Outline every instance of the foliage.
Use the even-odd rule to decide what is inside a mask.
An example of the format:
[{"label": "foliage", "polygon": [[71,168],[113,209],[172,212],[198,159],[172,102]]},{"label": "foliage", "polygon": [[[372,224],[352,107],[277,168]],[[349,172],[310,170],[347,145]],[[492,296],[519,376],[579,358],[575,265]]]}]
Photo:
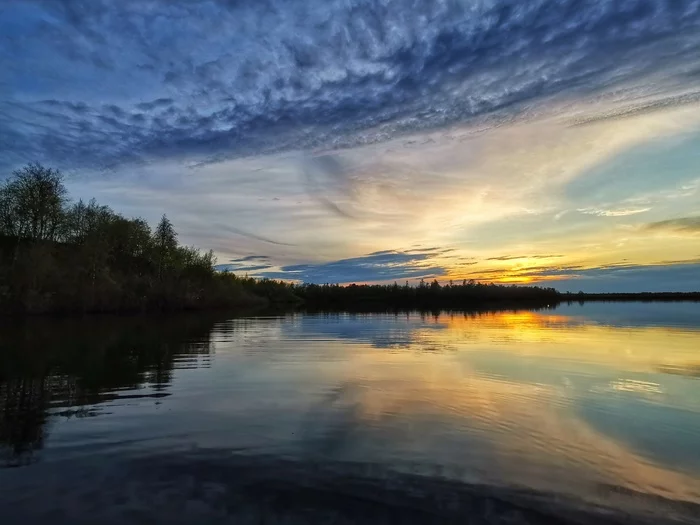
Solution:
[{"label": "foliage", "polygon": [[270,302],[295,300],[288,284],[272,281],[260,281],[215,272],[213,252],[203,253],[192,247],[178,245],[175,228],[164,214],[153,232],[145,220],[126,218],[93,201],[69,203],[61,172],[32,163],[15,173],[0,186],[0,311],[7,313],[156,311],[263,305]]},{"label": "foliage", "polygon": [[464,281],[460,284],[451,283],[442,285],[436,280],[429,284],[422,281],[418,286],[400,285],[352,285],[348,286],[307,284],[296,286],[293,291],[309,308],[320,309],[404,310],[461,309],[492,304],[507,306],[511,303],[520,305],[543,306],[559,302],[559,293],[553,288],[510,286],[477,283],[473,281]]},{"label": "foliage", "polygon": [[5,234],[21,238],[27,238],[35,240],[54,240],[60,233],[63,209],[67,193],[63,184],[63,176],[56,170],[43,167],[37,164],[31,164],[13,173],[13,178],[0,188],[0,227]]},{"label": "foliage", "polygon": [[154,230],[142,218],[126,218],[93,201],[70,203],[60,171],[33,164],[15,172],[0,187],[0,313],[161,311],[280,304],[290,305],[302,300],[309,309],[418,309],[463,308],[492,303],[514,303],[540,306],[557,302],[561,296],[552,288],[504,286],[471,282],[442,285],[436,281],[413,286],[352,285],[348,286],[303,284],[295,285],[278,281],[253,279],[215,271],[213,252],[203,253],[195,248],[179,245],[174,225],[164,214]]}]

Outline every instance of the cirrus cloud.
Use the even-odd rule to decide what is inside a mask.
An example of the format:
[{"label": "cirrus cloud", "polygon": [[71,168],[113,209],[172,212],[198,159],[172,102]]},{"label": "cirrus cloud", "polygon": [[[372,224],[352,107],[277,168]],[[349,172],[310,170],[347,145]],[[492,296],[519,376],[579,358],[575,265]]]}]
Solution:
[{"label": "cirrus cloud", "polygon": [[321,284],[328,283],[346,283],[383,282],[399,280],[411,280],[436,277],[445,275],[447,270],[429,259],[435,258],[435,252],[429,249],[423,252],[415,250],[409,252],[388,250],[376,252],[363,256],[322,263],[291,265],[282,267],[280,271],[262,272],[259,276],[280,279],[296,280],[304,282]]},{"label": "cirrus cloud", "polygon": [[486,128],[507,122],[554,96],[613,94],[636,100],[645,93],[657,96],[640,104],[642,108],[688,103],[675,89],[692,83],[700,54],[700,0],[502,0],[413,2],[405,0],[375,2],[336,0],[232,2],[217,0],[123,0],[28,0],[9,3],[0,14],[0,65],[3,71],[0,102],[0,140],[14,147],[3,152],[0,163],[11,166],[29,159],[57,162],[66,167],[109,167],[161,158],[197,157],[211,160],[292,149],[333,148],[378,142],[400,134],[429,130],[484,117]]},{"label": "cirrus cloud", "polygon": [[700,216],[695,216],[693,217],[685,217],[672,219],[650,223],[643,228],[648,231],[664,231],[696,234],[700,233]]}]

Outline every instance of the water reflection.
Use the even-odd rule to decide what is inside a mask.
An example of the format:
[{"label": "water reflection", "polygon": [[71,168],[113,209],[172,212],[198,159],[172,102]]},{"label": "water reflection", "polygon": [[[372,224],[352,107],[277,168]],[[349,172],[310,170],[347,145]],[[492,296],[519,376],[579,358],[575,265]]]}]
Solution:
[{"label": "water reflection", "polygon": [[196,449],[298,461],[302,465],[355,465],[501,487],[521,487],[572,495],[625,508],[659,508],[661,500],[700,503],[700,383],[699,379],[700,304],[648,304],[565,305],[548,310],[422,314],[325,314],[226,319],[197,316],[154,319],[91,319],[87,321],[35,321],[3,328],[0,352],[0,438],[6,466],[24,465],[52,453],[58,458],[77,457],[76,453],[125,458],[125,446],[148,458],[164,451]]},{"label": "water reflection", "polygon": [[0,326],[0,407],[0,449],[4,466],[20,466],[34,461],[50,430],[50,422],[57,417],[70,418],[94,417],[105,412],[99,404],[147,398],[158,399],[168,397],[174,369],[208,366],[207,356],[211,349],[210,336],[215,319],[198,316],[184,316],[171,318],[120,318],[102,317],[83,320],[28,320],[24,322],[7,322]]}]

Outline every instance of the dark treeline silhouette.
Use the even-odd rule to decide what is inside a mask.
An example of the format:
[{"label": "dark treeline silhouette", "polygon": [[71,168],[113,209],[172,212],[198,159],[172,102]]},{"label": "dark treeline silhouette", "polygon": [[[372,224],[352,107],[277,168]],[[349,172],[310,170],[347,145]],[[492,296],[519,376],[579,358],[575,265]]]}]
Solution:
[{"label": "dark treeline silhouette", "polygon": [[174,227],[164,214],[153,232],[144,219],[124,217],[94,201],[70,203],[60,171],[33,164],[14,172],[0,187],[0,313],[156,311],[251,306],[294,299],[290,286],[284,282],[255,280],[215,271],[213,252],[203,253],[195,248],[179,245]]},{"label": "dark treeline silhouette", "polygon": [[592,302],[590,301],[609,302],[622,302],[626,301],[645,302],[667,302],[690,301],[700,301],[700,292],[646,292],[624,293],[586,293],[580,292],[576,294],[570,293],[561,294],[561,300],[569,302],[573,301]]},{"label": "dark treeline silhouette", "polygon": [[450,283],[442,285],[435,279],[430,285],[423,281],[417,286],[411,286],[407,283],[401,286],[396,283],[389,285],[348,285],[350,286],[308,284],[295,286],[294,293],[302,299],[306,308],[317,310],[417,310],[464,309],[487,306],[502,307],[516,306],[542,307],[559,303],[560,294],[553,288],[506,286],[465,281],[459,284]]},{"label": "dark treeline silhouette", "polygon": [[164,316],[94,317],[89,324],[77,319],[61,319],[43,318],[0,322],[0,431],[0,467],[25,464],[34,460],[50,430],[50,423],[57,417],[92,417],[101,415],[100,403],[138,398],[153,398],[154,403],[168,396],[174,368],[207,366],[211,345],[211,333],[216,323],[225,320],[227,316],[201,313]]},{"label": "dark treeline silhouette", "polygon": [[293,293],[302,300],[305,308],[312,311],[337,310],[376,312],[381,311],[439,311],[443,310],[466,311],[517,308],[535,309],[553,307],[561,303],[596,301],[641,301],[645,302],[700,301],[700,292],[673,292],[607,293],[592,294],[586,293],[562,293],[551,287],[500,285],[465,280],[457,284],[451,281],[445,285],[434,280],[429,284],[423,281],[417,286],[393,284],[389,285],[373,285],[301,284],[292,287]]},{"label": "dark treeline silhouette", "polygon": [[487,305],[540,307],[563,301],[611,300],[698,300],[700,294],[561,294],[552,288],[495,285],[464,281],[460,284],[421,283],[417,286],[381,285],[295,285],[281,281],[243,277],[215,270],[213,253],[180,245],[173,225],[164,214],[154,230],[142,218],[127,218],[95,202],[70,202],[60,171],[30,163],[0,184],[0,313],[64,313],[172,311],[193,309],[280,306],[285,308],[303,302],[309,310],[406,310],[461,309]]}]

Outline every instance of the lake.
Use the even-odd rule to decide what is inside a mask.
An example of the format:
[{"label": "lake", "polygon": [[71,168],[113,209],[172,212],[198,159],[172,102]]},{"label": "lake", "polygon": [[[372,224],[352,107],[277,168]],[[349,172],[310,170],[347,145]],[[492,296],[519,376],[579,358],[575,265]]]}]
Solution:
[{"label": "lake", "polygon": [[52,320],[5,321],[0,328],[0,502],[1,523],[463,523],[466,515],[475,523],[625,523],[691,523],[700,518],[700,303],[578,303],[540,310],[423,314],[301,314],[232,318],[220,314]]}]

